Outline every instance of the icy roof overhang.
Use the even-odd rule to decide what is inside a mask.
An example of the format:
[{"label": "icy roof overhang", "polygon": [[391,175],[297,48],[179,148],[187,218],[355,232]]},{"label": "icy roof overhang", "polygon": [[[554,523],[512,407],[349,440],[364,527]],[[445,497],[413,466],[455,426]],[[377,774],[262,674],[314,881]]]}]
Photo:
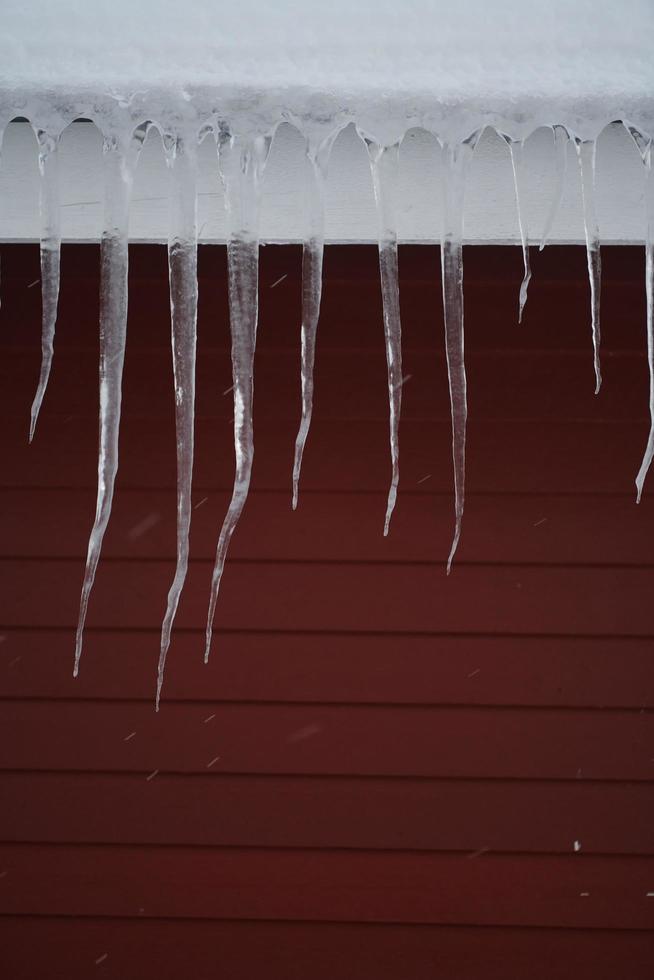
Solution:
[{"label": "icy roof overhang", "polygon": [[527,229],[521,216],[527,190],[524,138],[540,126],[551,126],[556,153],[556,192],[543,237],[545,241],[564,191],[568,145],[572,140],[579,167],[590,288],[592,355],[597,392],[600,387],[600,239],[595,203],[596,136],[614,119],[627,124],[645,166],[646,276],[651,428],[636,484],[639,497],[654,454],[654,180],[652,176],[654,3],[650,0],[551,0],[545,6],[532,0],[360,1],[352,6],[344,0],[317,3],[189,0],[177,6],[160,0],[103,0],[91,3],[4,0],[0,44],[0,131],[15,116],[27,116],[37,133],[39,148],[43,319],[41,375],[30,418],[32,437],[52,364],[60,270],[61,220],[58,137],[75,117],[90,117],[102,131],[103,216],[100,303],[100,432],[97,509],[89,543],[76,640],[75,673],[79,666],[87,608],[109,519],[118,464],[122,380],[127,324],[129,209],[137,163],[152,123],[161,132],[171,179],[168,234],[178,473],[177,563],[162,629],[157,688],[159,699],[173,622],[187,570],[192,487],[197,300],[198,134],[215,135],[228,215],[228,282],[233,371],[235,474],[233,494],[218,539],[207,621],[205,659],[209,655],[216,604],[229,544],[246,502],[254,457],[253,385],[257,329],[261,186],[274,132],[282,120],[295,123],[305,137],[306,218],[303,248],[301,375],[302,413],[292,462],[293,507],[297,501],[303,452],[311,421],[314,354],[320,310],[327,164],[334,136],[353,121],[366,144],[376,204],[388,382],[391,479],[383,530],[387,534],[399,484],[399,424],[403,383],[397,237],[399,142],[409,128],[422,127],[440,140],[442,210],[440,230],[444,332],[452,421],[455,521],[448,571],[458,546],[464,509],[467,402],[464,352],[463,227],[466,178],[482,130],[493,127],[509,146],[525,270],[517,310],[521,319],[531,276]]}]

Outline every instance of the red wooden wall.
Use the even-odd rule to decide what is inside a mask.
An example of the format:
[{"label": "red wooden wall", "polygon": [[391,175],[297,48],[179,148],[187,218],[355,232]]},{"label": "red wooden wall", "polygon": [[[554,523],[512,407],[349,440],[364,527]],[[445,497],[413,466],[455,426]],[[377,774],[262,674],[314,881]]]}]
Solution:
[{"label": "red wooden wall", "polygon": [[299,250],[263,249],[253,492],[232,546],[218,608],[212,660],[202,665],[203,636],[213,552],[232,481],[231,403],[224,249],[202,249],[193,560],[168,664],[163,709],[153,708],[159,629],[174,565],[175,461],[165,252],[154,247],[133,248],[120,472],[114,512],[92,601],[80,677],[72,680],[73,633],[95,492],[97,429],[97,249],[66,247],[54,372],[33,446],[27,446],[29,408],[38,373],[40,304],[37,249],[13,245],[3,249],[0,380],[0,963],[10,980],[98,977],[208,980],[386,978],[396,980],[649,979],[654,967],[653,646],[654,476],[641,507],[635,507],[633,481],[648,432],[642,252],[626,248],[604,250],[604,388],[595,398],[584,250],[551,248],[536,257],[525,325],[517,326],[518,249],[467,249],[466,302],[470,413],[467,510],[458,561],[449,580],[444,571],[453,522],[450,428],[436,249],[401,250],[405,366],[400,493],[389,539],[381,535],[389,473],[385,365],[375,250],[351,247],[329,249],[316,375],[316,406],[297,514],[290,509],[290,476],[299,409]]}]

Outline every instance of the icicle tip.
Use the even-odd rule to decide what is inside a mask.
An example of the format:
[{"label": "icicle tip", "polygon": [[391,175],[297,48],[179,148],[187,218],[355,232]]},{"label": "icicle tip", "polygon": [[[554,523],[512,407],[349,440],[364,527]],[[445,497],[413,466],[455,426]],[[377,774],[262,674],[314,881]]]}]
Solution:
[{"label": "icicle tip", "polygon": [[387,537],[389,533],[390,525],[396,502],[397,496],[397,486],[396,477],[394,479],[389,492],[383,532],[383,536]]},{"label": "icicle tip", "polygon": [[448,577],[451,574],[454,557],[457,550],[460,537],[460,532],[461,530],[460,525],[457,524],[454,537],[448,558],[446,568],[446,573]]},{"label": "icicle tip", "polygon": [[[155,709],[158,713],[160,706],[161,694],[163,689],[164,677],[167,654],[170,645],[169,634],[167,638],[165,635],[162,640],[157,670],[157,680],[155,702]],[[164,624],[163,630],[166,631],[166,624]]]},{"label": "icicle tip", "polygon": [[38,416],[38,412],[36,415],[33,407],[30,419],[29,431],[28,440],[28,444],[31,445],[33,441]]},{"label": "icicle tip", "polygon": [[650,464],[650,460],[645,460],[641,466],[636,478],[635,483],[637,492],[636,499],[636,503],[640,505],[645,482]]},{"label": "icicle tip", "polygon": [[79,625],[78,627],[74,658],[73,675],[74,679],[78,676],[82,650],[82,638]]},{"label": "icicle tip", "polygon": [[207,626],[205,639],[204,662],[205,665],[208,664],[209,660],[210,653],[212,641],[212,626],[210,622]]}]

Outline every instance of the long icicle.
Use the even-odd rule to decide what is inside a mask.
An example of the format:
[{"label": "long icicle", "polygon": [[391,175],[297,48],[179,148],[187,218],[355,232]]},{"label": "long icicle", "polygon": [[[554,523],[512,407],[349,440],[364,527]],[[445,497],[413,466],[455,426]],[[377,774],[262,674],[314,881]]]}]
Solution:
[{"label": "long icicle", "polygon": [[595,393],[598,394],[601,386],[600,346],[601,340],[600,315],[601,265],[600,239],[595,207],[595,188],[596,141],[582,141],[576,137],[575,146],[580,170],[588,270],[591,299],[591,317],[596,383]]},{"label": "long icicle", "polygon": [[220,533],[213,572],[206,633],[205,662],[208,662],[217,600],[226,557],[232,535],[238,523],[248,495],[254,454],[253,427],[253,399],[254,365],[258,311],[259,219],[260,184],[271,140],[260,137],[239,138],[221,134],[219,160],[224,182],[229,223],[228,256],[229,297],[234,403],[235,476],[232,497]]},{"label": "long icicle", "polygon": [[188,138],[177,136],[167,155],[171,179],[168,249],[171,327],[171,342],[174,379],[177,465],[177,558],[174,578],[168,594],[166,614],[162,626],[160,652],[157,674],[156,709],[159,709],[167,653],[170,645],[172,628],[188,569],[190,528],[192,508],[191,501],[194,443],[195,393],[198,285],[197,278],[197,158],[196,141],[192,135]]},{"label": "long icicle", "polygon": [[464,355],[463,256],[463,222],[466,172],[480,134],[476,133],[466,141],[456,144],[445,144],[442,148],[443,175],[442,180],[443,193],[441,247],[441,268],[445,339],[452,422],[452,446],[455,493],[455,530],[447,565],[449,575],[460,537],[465,497],[465,459],[467,408],[466,379]]},{"label": "long icicle", "polygon": [[646,299],[647,345],[649,376],[649,397],[650,427],[647,444],[641,465],[636,478],[637,501],[640,502],[646,477],[654,455],[654,176],[652,172],[652,142],[651,139],[641,153],[646,169],[645,203],[646,211],[646,233],[645,244],[646,266]]},{"label": "long icicle", "polygon": [[554,193],[543,230],[539,250],[543,251],[548,241],[554,221],[559,210],[564,194],[567,169],[567,148],[569,140],[569,135],[565,127],[560,125],[552,126],[554,140],[555,162],[555,178]]},{"label": "long icicle", "polygon": [[523,209],[525,184],[524,147],[524,141],[504,136],[509,148],[511,158],[515,196],[524,267],[524,273],[519,292],[519,311],[518,322],[521,323],[531,277],[528,235],[527,227]]},{"label": "long icicle", "polygon": [[379,225],[379,239],[378,246],[388,378],[390,441],[392,473],[384,525],[384,536],[388,535],[390,522],[396,501],[399,478],[399,428],[402,393],[402,354],[397,241],[396,206],[399,163],[399,143],[385,147],[366,139],[371,170]]},{"label": "long icicle", "polygon": [[306,189],[306,203],[308,226],[308,235],[303,245],[302,266],[301,380],[301,418],[295,445],[292,479],[292,509],[296,509],[298,504],[299,484],[304,451],[311,423],[313,406],[315,349],[322,293],[322,274],[324,247],[324,190],[327,173],[327,166],[333,139],[327,139],[315,145],[308,141],[305,159]]},{"label": "long icicle", "polygon": [[58,141],[42,130],[38,130],[40,186],[39,200],[41,229],[40,238],[41,291],[42,303],[42,355],[39,380],[31,409],[29,441],[32,442],[38,417],[50,374],[54,351],[54,343],[60,283],[60,263],[61,241],[58,147]]},{"label": "long icicle", "polygon": [[105,137],[103,143],[103,161],[105,196],[104,228],[101,245],[100,313],[100,360],[99,364],[100,408],[98,473],[98,488],[95,518],[89,541],[76,638],[74,676],[78,674],[83,642],[83,634],[89,599],[98,565],[103,539],[110,517],[115,480],[118,468],[118,446],[127,319],[128,275],[128,225],[129,205],[134,173],[140,150],[147,134],[148,123],[137,128],[130,141],[115,137]]}]

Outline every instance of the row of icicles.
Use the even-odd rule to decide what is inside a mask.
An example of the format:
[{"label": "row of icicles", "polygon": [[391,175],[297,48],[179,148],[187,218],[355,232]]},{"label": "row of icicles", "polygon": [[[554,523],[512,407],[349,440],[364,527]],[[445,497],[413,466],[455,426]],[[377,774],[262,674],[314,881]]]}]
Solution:
[{"label": "row of icicles", "polygon": [[[212,578],[204,660],[209,656],[216,603],[229,544],[247,499],[253,462],[253,371],[257,329],[260,189],[271,137],[241,137],[221,128],[217,135],[219,169],[224,188],[228,218],[228,278],[234,402],[235,477],[231,501],[220,532]],[[78,673],[87,607],[110,514],[118,461],[118,444],[127,319],[128,213],[134,173],[150,124],[146,123],[121,139],[115,137],[103,139],[105,204],[101,254],[100,311],[100,434],[96,515],[89,541],[76,638],[74,676]],[[188,567],[193,457],[197,302],[197,147],[201,135],[163,135],[171,186],[168,249],[177,454],[177,561],[162,627],[156,699],[158,710],[171,632]],[[447,565],[448,574],[459,542],[464,505],[465,455],[467,407],[464,355],[462,246],[465,180],[481,130],[459,144],[439,144],[443,162],[441,256],[445,341],[451,406],[455,501],[455,530]],[[383,531],[387,535],[399,483],[399,428],[402,386],[401,339],[396,220],[399,144],[383,146],[361,133],[369,156],[379,227],[379,259],[388,378],[392,475]],[[302,249],[301,414],[292,474],[292,507],[297,507],[302,458],[312,416],[314,356],[321,298],[324,237],[324,188],[334,135],[306,145],[306,234]],[[31,442],[51,369],[58,301],[61,245],[57,139],[37,129],[40,176],[42,319],[42,361],[38,387],[31,411],[30,438]],[[590,291],[596,392],[600,389],[600,245],[594,201],[596,143],[572,137],[563,126],[553,126],[556,178],[555,193],[540,245],[544,247],[563,195],[569,141],[574,145],[580,171]],[[647,342],[650,377],[650,432],[642,464],[636,479],[638,501],[654,451],[654,255],[654,181],[652,177],[652,141],[628,126],[646,168],[646,245]],[[511,158],[524,266],[518,313],[521,321],[530,279],[528,236],[522,205],[525,189],[524,142],[505,136]]]}]

